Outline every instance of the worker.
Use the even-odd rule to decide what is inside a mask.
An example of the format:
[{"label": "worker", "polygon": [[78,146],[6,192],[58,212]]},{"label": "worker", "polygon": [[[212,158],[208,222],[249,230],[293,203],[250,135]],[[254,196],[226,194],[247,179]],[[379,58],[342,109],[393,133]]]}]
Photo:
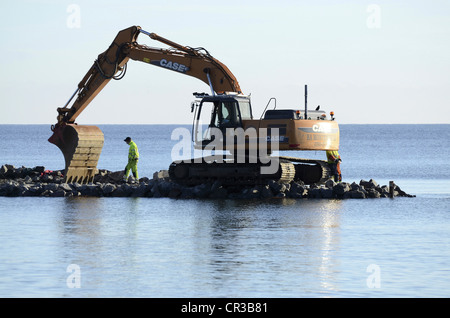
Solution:
[{"label": "worker", "polygon": [[339,151],[333,151],[329,150],[325,152],[327,157],[327,162],[330,167],[332,176],[333,176],[335,182],[342,182],[342,178],[340,166],[340,162],[342,161],[338,152]]},{"label": "worker", "polygon": [[124,140],[130,147],[129,146],[128,162],[126,166],[123,178],[124,181],[127,181],[129,173],[131,169],[133,175],[135,179],[139,179],[138,175],[137,164],[139,159],[139,155],[138,148],[135,142],[130,139],[132,138],[128,137]]}]

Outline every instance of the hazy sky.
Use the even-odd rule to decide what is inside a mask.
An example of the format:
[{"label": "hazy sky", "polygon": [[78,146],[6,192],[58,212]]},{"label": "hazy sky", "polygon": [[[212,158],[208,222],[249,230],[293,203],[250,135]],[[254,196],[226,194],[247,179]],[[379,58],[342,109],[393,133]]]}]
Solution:
[{"label": "hazy sky", "polygon": [[[1,37],[0,52],[2,62],[0,124],[52,124],[56,122],[56,108],[64,105],[99,53],[105,51],[120,30],[136,25],[184,45],[205,48],[215,57],[227,65],[237,78],[244,93],[251,94],[254,116],[259,117],[270,97],[277,98],[277,108],[304,108],[304,84],[308,85],[308,106],[313,107],[319,104],[327,111],[334,111],[339,123],[450,123],[450,0],[418,1],[366,1],[362,0],[342,1],[323,0],[307,1],[244,1],[181,0],[109,1],[1,1],[2,18],[0,22]],[[190,103],[194,98],[191,92],[200,91],[209,92],[209,87],[197,79],[135,61],[129,61],[126,77],[120,81],[112,81],[76,120],[80,124],[118,124],[191,123]],[[154,46],[163,46],[142,34],[137,41]]]}]

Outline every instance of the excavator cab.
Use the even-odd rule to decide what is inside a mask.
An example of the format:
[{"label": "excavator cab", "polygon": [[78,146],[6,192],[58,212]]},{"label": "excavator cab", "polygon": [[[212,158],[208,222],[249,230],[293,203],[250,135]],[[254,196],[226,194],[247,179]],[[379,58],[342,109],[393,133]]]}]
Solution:
[{"label": "excavator cab", "polygon": [[217,141],[215,138],[222,137],[221,141],[224,146],[226,143],[227,129],[243,128],[243,121],[252,119],[252,113],[250,104],[250,100],[247,96],[241,95],[236,95],[220,94],[222,95],[207,96],[202,98],[200,102],[194,105],[198,106],[192,109],[194,113],[193,133],[193,140],[194,144],[197,149],[203,149],[212,142]]}]

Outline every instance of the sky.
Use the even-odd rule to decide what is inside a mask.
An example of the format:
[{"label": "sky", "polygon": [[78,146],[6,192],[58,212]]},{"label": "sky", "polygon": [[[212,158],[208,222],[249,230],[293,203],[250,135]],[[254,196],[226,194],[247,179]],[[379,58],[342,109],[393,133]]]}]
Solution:
[{"label": "sky", "polygon": [[[120,30],[136,25],[186,46],[205,48],[232,71],[245,94],[251,94],[254,117],[259,118],[270,98],[276,97],[277,108],[304,109],[304,85],[308,85],[308,107],[321,105],[321,109],[334,112],[337,121],[342,124],[422,124],[450,123],[450,0],[419,1],[371,0],[334,1],[330,0],[300,1],[235,0],[219,1],[205,0],[89,1],[16,1],[0,2],[2,17],[0,21],[2,73],[0,91],[0,124],[56,124],[57,107],[64,106],[98,55],[107,49]],[[209,87],[198,79],[135,61],[130,61],[125,79],[110,82],[76,120],[80,124],[192,124],[190,104],[194,99],[193,92],[209,92]],[[141,34],[138,39],[139,43],[160,47],[166,46]]]}]

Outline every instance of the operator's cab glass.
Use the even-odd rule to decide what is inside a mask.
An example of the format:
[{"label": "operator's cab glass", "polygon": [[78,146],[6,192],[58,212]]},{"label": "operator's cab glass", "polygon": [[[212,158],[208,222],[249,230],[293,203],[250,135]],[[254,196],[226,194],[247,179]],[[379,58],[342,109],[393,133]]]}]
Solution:
[{"label": "operator's cab glass", "polygon": [[226,128],[234,128],[243,127],[242,120],[247,120],[252,118],[251,107],[248,100],[238,100],[228,97],[217,98],[211,97],[207,97],[202,100],[196,112],[194,126],[194,141],[197,143],[207,143],[212,140],[214,134],[210,132],[215,129],[219,129],[225,137]]}]

